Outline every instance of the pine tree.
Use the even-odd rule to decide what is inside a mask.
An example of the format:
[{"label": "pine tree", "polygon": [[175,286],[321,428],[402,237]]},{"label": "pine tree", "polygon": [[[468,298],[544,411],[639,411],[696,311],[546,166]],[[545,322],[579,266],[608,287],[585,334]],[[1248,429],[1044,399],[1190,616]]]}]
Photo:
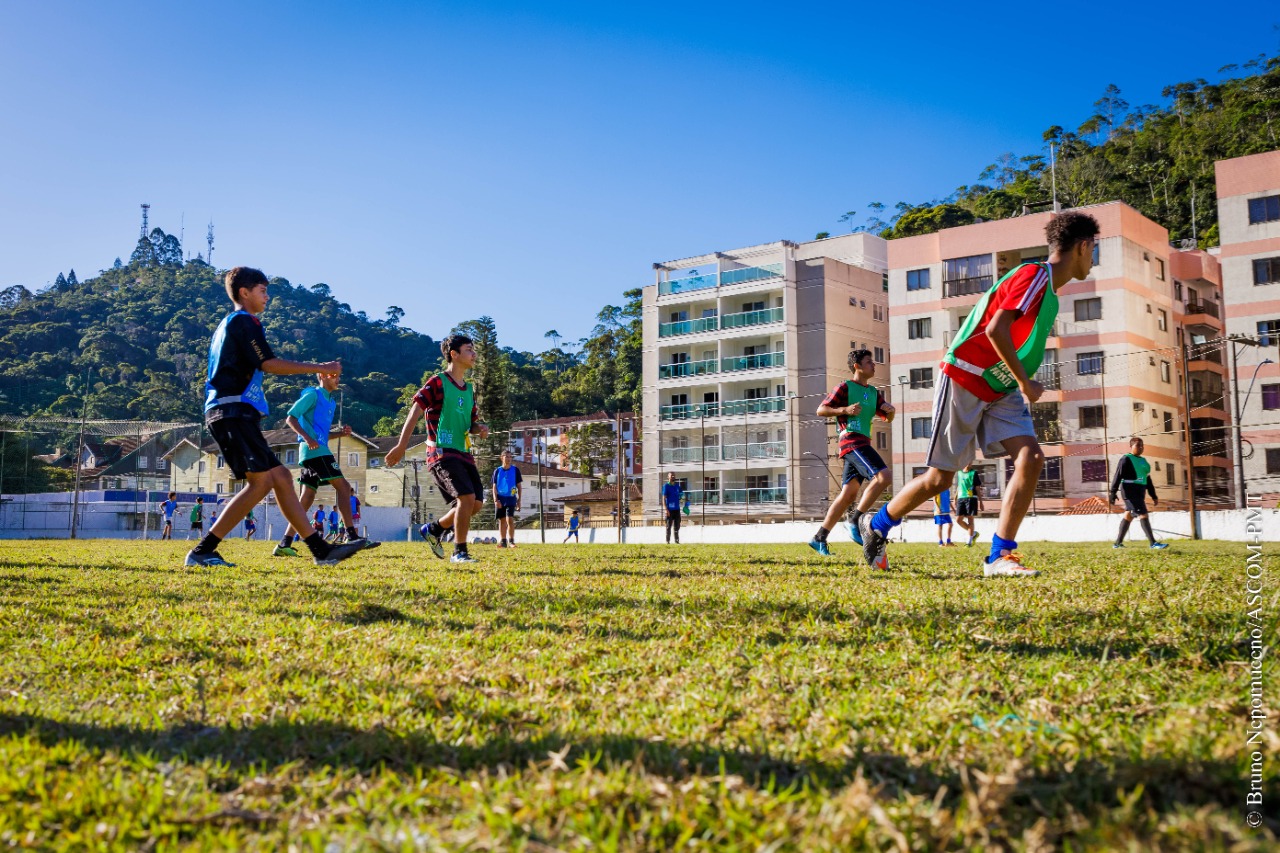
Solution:
[{"label": "pine tree", "polygon": [[116,269],[120,269],[123,265],[121,259],[118,257],[116,257],[111,268]]},{"label": "pine tree", "polygon": [[60,271],[54,283],[54,287],[59,290],[66,289],[68,285],[67,277]]},{"label": "pine tree", "polygon": [[78,286],[79,283],[74,269],[71,269],[67,277],[66,282],[68,286]]}]

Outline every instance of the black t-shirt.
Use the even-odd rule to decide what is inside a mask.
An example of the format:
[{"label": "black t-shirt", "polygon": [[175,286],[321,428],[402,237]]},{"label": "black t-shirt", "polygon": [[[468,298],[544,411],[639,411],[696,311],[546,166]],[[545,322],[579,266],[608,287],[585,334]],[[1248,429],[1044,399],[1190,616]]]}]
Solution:
[{"label": "black t-shirt", "polygon": [[[237,313],[228,320],[220,348],[215,352],[211,343],[208,386],[212,387],[216,397],[240,395],[247,389],[255,372],[267,361],[275,357],[259,320],[250,313]],[[259,419],[262,414],[250,404],[236,402],[221,405],[206,411],[206,421],[211,422],[230,417]]]}]

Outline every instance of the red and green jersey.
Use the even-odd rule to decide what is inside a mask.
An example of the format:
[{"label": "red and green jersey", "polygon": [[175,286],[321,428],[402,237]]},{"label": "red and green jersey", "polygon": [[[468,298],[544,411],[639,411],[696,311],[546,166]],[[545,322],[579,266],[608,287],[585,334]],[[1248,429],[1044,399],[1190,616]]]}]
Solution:
[{"label": "red and green jersey", "polygon": [[1017,388],[1013,373],[997,353],[986,333],[997,311],[1009,309],[1018,313],[1010,329],[1013,345],[1028,376],[1033,376],[1043,361],[1045,345],[1057,316],[1058,298],[1052,287],[1050,266],[1046,263],[1028,263],[1016,267],[999,280],[974,307],[961,327],[943,360],[942,371],[956,383],[984,401],[993,401]]},{"label": "red and green jersey", "polygon": [[426,430],[430,443],[426,456],[427,465],[434,465],[446,455],[458,456],[474,465],[474,459],[471,453],[469,432],[478,422],[478,413],[472,386],[469,381],[460,387],[446,374],[435,374],[415,395],[414,400],[425,412]]},{"label": "red and green jersey", "polygon": [[874,416],[879,414],[883,417],[885,402],[883,394],[877,389],[849,380],[836,386],[823,401],[823,405],[832,408],[842,408],[855,403],[863,403],[859,416],[849,416],[841,415],[836,418],[840,430],[839,437],[839,454],[842,458],[854,449],[870,446],[871,423]]}]

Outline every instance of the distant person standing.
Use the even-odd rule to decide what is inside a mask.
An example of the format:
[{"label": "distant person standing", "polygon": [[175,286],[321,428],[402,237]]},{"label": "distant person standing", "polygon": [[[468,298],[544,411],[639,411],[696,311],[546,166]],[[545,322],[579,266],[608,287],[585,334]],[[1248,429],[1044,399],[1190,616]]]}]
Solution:
[{"label": "distant person standing", "polygon": [[190,527],[186,538],[190,539],[191,533],[195,533],[198,538],[203,536],[203,516],[204,506],[202,497],[198,497],[189,514],[189,519]]},{"label": "distant person standing", "polygon": [[244,521],[245,535],[244,539],[248,540],[252,539],[257,529],[256,521],[254,515],[254,511],[251,509],[246,515]]},{"label": "distant person standing", "polygon": [[979,491],[983,483],[981,475],[970,463],[956,475],[957,501],[957,523],[968,532],[968,541],[966,547],[972,547],[978,536],[976,529],[976,517],[981,508],[981,499]]},{"label": "distant person standing", "polygon": [[574,510],[569,521],[568,531],[563,543],[567,543],[570,537],[574,538],[575,543],[580,543],[579,533],[580,523],[580,518],[578,510]]},{"label": "distant person standing", "polygon": [[1157,542],[1149,521],[1146,498],[1149,494],[1154,506],[1158,506],[1158,499],[1150,473],[1151,463],[1143,457],[1144,441],[1135,435],[1129,442],[1130,452],[1122,457],[1115,470],[1110,488],[1109,504],[1114,505],[1118,491],[1122,493],[1125,510],[1113,548],[1122,548],[1133,518],[1137,517],[1144,532],[1148,539],[1150,548],[1160,550],[1169,547],[1166,543]]},{"label": "distant person standing", "polygon": [[681,522],[681,507],[683,490],[680,484],[676,482],[674,473],[669,473],[667,483],[662,486],[662,500],[665,513],[666,527],[666,542],[670,545],[674,529],[675,544],[680,544],[679,534]]},{"label": "distant person standing", "polygon": [[174,514],[179,505],[176,500],[177,492],[170,492],[166,501],[160,503],[160,509],[164,517],[164,523],[161,540],[172,540],[172,527]]},{"label": "distant person standing", "polygon": [[516,547],[514,539],[515,519],[521,503],[522,483],[522,474],[513,463],[513,454],[509,449],[501,452],[501,465],[494,469],[491,480],[495,503],[495,515],[499,525],[500,547]]},{"label": "distant person standing", "polygon": [[330,540],[335,542],[340,541],[340,538],[345,532],[342,525],[338,504],[332,506],[328,515],[329,533]]}]

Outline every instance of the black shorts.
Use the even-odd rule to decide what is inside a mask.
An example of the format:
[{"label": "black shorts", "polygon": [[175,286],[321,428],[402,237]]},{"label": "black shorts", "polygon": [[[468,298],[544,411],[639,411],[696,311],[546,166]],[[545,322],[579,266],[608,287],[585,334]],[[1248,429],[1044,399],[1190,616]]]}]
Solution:
[{"label": "black shorts", "polygon": [[1126,511],[1139,515],[1145,515],[1149,513],[1146,504],[1147,492],[1146,485],[1123,483],[1120,488]]},{"label": "black shorts", "polygon": [[516,501],[515,497],[498,496],[495,517],[499,519],[516,517]]},{"label": "black shorts", "polygon": [[218,446],[225,461],[236,479],[244,479],[248,473],[266,473],[281,465],[261,432],[259,419],[225,417],[208,424],[210,432]]},{"label": "black shorts", "polygon": [[842,485],[846,485],[855,480],[862,481],[871,479],[887,467],[883,460],[873,448],[868,446],[851,449],[844,457],[844,467]]},{"label": "black shorts", "polygon": [[333,480],[344,478],[332,453],[321,456],[304,460],[301,464],[301,470],[298,481],[301,485],[314,491]]},{"label": "black shorts", "polygon": [[977,500],[974,496],[968,498],[959,498],[957,501],[957,516],[977,516]]},{"label": "black shorts", "polygon": [[479,501],[483,501],[484,492],[481,479],[476,465],[457,456],[445,456],[430,468],[430,472],[446,498],[451,502],[455,502],[461,495],[473,495]]}]

